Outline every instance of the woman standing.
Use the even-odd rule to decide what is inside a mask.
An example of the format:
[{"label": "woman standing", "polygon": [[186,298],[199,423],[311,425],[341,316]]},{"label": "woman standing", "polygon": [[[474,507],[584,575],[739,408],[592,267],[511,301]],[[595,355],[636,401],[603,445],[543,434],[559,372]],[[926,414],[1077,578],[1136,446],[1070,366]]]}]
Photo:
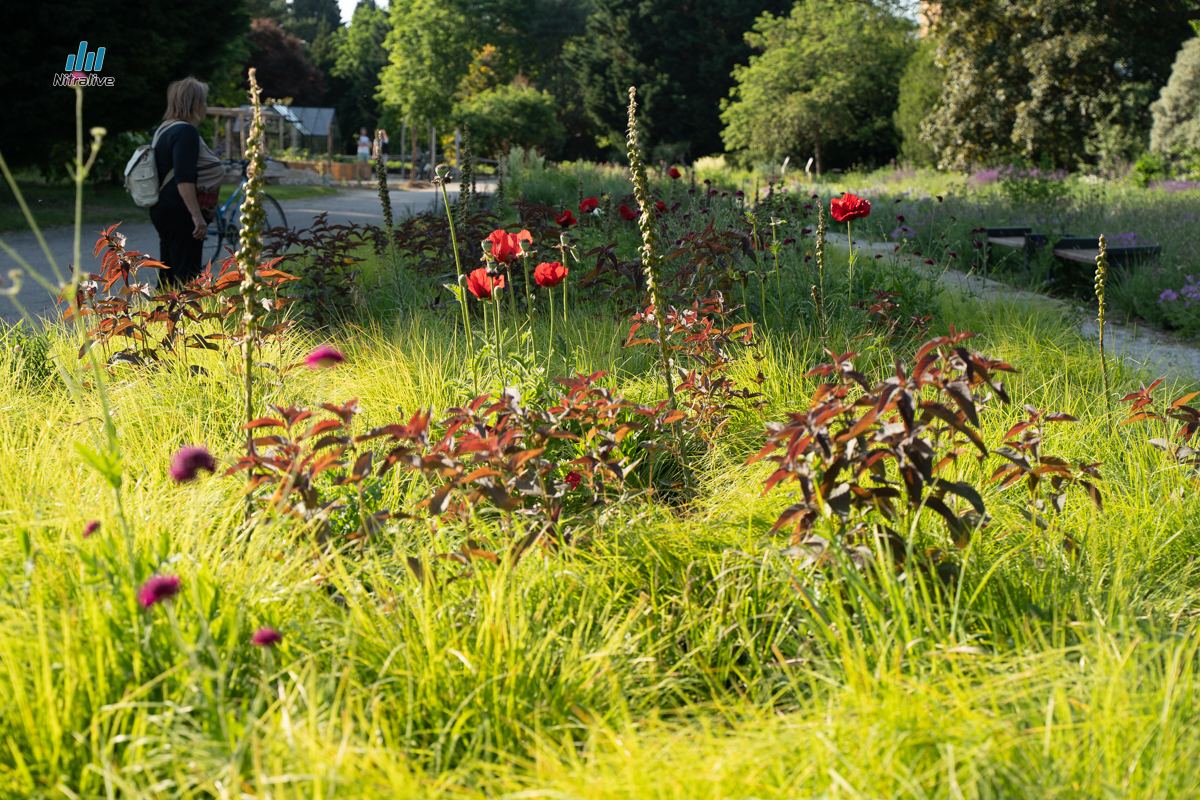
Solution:
[{"label": "woman standing", "polygon": [[160,274],[160,285],[184,286],[202,271],[201,261],[207,226],[204,211],[215,207],[219,187],[224,174],[224,167],[202,140],[197,130],[207,114],[207,85],[192,77],[170,83],[167,93],[168,106],[162,124],[155,133],[153,144],[161,186],[157,203],[150,210],[150,217],[160,237],[160,259],[169,269]]}]

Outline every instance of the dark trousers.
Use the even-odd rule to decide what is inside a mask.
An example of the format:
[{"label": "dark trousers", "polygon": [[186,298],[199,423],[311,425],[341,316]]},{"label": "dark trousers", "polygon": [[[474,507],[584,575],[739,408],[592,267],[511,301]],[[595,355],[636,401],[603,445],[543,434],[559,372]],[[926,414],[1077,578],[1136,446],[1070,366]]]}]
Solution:
[{"label": "dark trousers", "polygon": [[194,226],[186,207],[178,208],[161,202],[150,208],[150,217],[160,237],[160,261],[170,268],[159,274],[159,286],[181,288],[201,273],[204,241],[192,237]]}]

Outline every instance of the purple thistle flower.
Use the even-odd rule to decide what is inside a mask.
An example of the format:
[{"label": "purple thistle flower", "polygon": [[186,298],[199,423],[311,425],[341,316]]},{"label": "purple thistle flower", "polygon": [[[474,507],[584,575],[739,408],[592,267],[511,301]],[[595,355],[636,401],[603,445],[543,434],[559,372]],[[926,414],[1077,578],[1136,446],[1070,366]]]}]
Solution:
[{"label": "purple thistle flower", "polygon": [[181,581],[177,576],[167,575],[155,575],[146,581],[137,593],[137,600],[143,609],[148,609],[157,603],[166,601],[178,594],[181,588]]},{"label": "purple thistle flower", "polygon": [[169,472],[172,479],[179,484],[196,480],[199,470],[204,469],[210,473],[214,473],[217,465],[215,459],[204,446],[189,446],[181,447],[173,458]]},{"label": "purple thistle flower", "polygon": [[267,626],[257,629],[252,636],[251,641],[254,646],[272,648],[278,645],[282,642],[282,637],[281,633],[272,627]]},{"label": "purple thistle flower", "polygon": [[83,532],[84,538],[89,537],[99,529],[102,524],[96,520],[91,520],[85,526]]},{"label": "purple thistle flower", "polygon": [[306,357],[305,362],[310,369],[326,368],[336,366],[342,363],[346,360],[344,355],[332,346],[326,344],[322,344],[316,348]]}]

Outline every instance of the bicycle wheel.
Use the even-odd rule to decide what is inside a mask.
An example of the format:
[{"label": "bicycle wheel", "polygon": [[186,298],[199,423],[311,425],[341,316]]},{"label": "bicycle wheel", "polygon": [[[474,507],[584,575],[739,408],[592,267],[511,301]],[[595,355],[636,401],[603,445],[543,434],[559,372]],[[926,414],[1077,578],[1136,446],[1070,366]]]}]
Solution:
[{"label": "bicycle wheel", "polygon": [[[263,228],[264,232],[276,227],[287,227],[286,218],[282,209],[274,198],[264,194],[263,199],[263,208],[266,213],[266,217]],[[228,245],[236,251],[239,245],[242,227],[241,216],[241,209],[240,204],[235,211],[231,220],[226,226],[224,234],[224,245]]]},{"label": "bicycle wheel", "polygon": [[203,247],[201,264],[206,269],[210,263],[216,265],[215,272],[219,272],[219,265],[225,256],[223,246],[222,248],[224,220],[218,215],[208,226]]}]

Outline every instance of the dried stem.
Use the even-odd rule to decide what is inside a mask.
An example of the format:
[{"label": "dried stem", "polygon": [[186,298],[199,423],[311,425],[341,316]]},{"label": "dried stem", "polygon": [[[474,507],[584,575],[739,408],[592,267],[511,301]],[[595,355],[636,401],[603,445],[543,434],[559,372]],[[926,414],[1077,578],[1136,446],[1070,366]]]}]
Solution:
[{"label": "dried stem", "polygon": [[[666,304],[661,289],[661,258],[658,252],[658,236],[655,223],[654,206],[649,187],[645,164],[639,149],[636,122],[636,87],[630,87],[628,113],[628,155],[635,197],[641,211],[638,222],[643,242],[641,249],[642,265],[654,312],[660,350],[661,366],[670,408],[677,409],[677,404],[672,375],[673,365],[670,356],[665,325]],[[682,427],[677,420],[673,425],[686,496],[691,496],[691,478],[686,456]]]},{"label": "dried stem", "polygon": [[1095,285],[1095,291],[1098,301],[1098,314],[1099,342],[1103,387],[1110,426],[1111,428],[1112,400],[1108,379],[1104,332],[1106,313],[1106,281],[1108,268],[1107,255],[1107,245],[1105,237],[1102,233],[1099,238],[1099,252],[1096,258]]}]

